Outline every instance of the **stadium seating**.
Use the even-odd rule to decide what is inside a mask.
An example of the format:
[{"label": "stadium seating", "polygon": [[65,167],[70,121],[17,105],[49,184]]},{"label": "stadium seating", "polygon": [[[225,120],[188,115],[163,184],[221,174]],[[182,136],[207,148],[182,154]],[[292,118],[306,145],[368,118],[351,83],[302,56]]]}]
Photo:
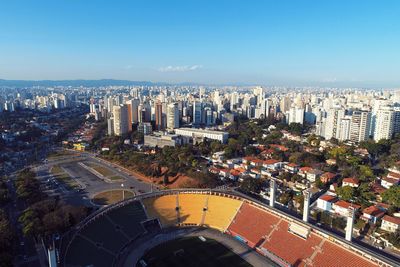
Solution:
[{"label": "stadium seating", "polygon": [[149,219],[158,219],[163,226],[188,225],[202,225],[227,232],[243,241],[260,253],[285,266],[310,266],[365,267],[376,266],[378,265],[349,250],[318,235],[316,231],[296,220],[292,222],[286,218],[272,213],[268,208],[263,209],[251,203],[221,195],[217,195],[213,192],[206,194],[184,192],[177,193],[168,194],[146,198],[132,202],[124,206],[114,208],[105,212],[78,231],[65,255],[65,267],[87,266],[92,265],[98,267],[111,266],[121,250],[127,243],[145,231],[141,224],[146,218],[146,211]]},{"label": "stadium seating", "polygon": [[107,267],[112,266],[113,261],[115,257],[103,250],[98,248],[92,243],[88,241],[81,237],[77,236],[73,241],[70,246],[66,258],[66,267],[85,266]]},{"label": "stadium seating", "polygon": [[343,267],[368,267],[377,266],[377,265],[349,251],[327,240],[322,245],[320,253],[317,253],[315,257],[312,262],[313,266],[322,266]]},{"label": "stadium seating", "polygon": [[184,194],[179,194],[179,213],[180,223],[185,224],[194,224],[198,225],[201,223],[203,214],[203,208],[205,207],[207,195],[193,194],[188,194],[182,193]]},{"label": "stadium seating", "polygon": [[178,220],[177,215],[176,206],[177,208],[177,195],[167,195],[156,197],[143,199],[143,203],[146,209],[149,218],[158,218],[163,226],[169,226],[176,225]]},{"label": "stadium seating", "polygon": [[136,201],[122,207],[111,210],[107,215],[115,224],[120,226],[123,232],[128,235],[132,239],[136,237],[140,234],[144,232],[144,230],[141,224],[142,221],[146,220],[146,215],[140,202]]},{"label": "stadium seating", "polygon": [[122,247],[129,241],[124,235],[124,234],[117,230],[114,224],[111,223],[109,219],[104,216],[101,216],[92,222],[87,226],[81,230],[80,235],[82,235],[94,242],[102,245],[104,248],[109,250],[116,254],[117,254]]},{"label": "stadium seating", "polygon": [[226,230],[239,209],[242,201],[226,197],[213,195],[209,195],[208,200],[208,204],[204,222],[204,225],[224,231]]},{"label": "stadium seating", "polygon": [[279,218],[272,214],[268,212],[257,207],[251,205],[245,202],[241,207],[239,211],[234,219],[228,229],[230,233],[234,235],[238,235],[247,241],[248,241],[249,246],[253,247],[259,243],[263,236],[271,232],[272,226],[278,223]]},{"label": "stadium seating", "polygon": [[315,248],[323,239],[314,234],[310,234],[308,238],[306,239],[289,232],[289,223],[283,219],[278,225],[278,228],[270,233],[269,238],[264,242],[263,247],[278,256],[284,259],[294,266],[300,266],[307,258],[311,256]]}]

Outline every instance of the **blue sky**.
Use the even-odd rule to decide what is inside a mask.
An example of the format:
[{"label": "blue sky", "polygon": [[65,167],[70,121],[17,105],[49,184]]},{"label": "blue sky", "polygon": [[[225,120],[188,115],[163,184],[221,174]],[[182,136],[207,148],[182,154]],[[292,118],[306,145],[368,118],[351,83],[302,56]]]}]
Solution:
[{"label": "blue sky", "polygon": [[158,1],[146,0],[128,1],[70,0],[58,1],[26,0],[0,1],[0,79],[99,79],[106,78],[174,82],[194,82],[210,84],[239,83],[274,85],[299,85],[400,87],[400,1],[336,0],[302,0],[292,1],[278,0],[240,1],[204,0]]}]

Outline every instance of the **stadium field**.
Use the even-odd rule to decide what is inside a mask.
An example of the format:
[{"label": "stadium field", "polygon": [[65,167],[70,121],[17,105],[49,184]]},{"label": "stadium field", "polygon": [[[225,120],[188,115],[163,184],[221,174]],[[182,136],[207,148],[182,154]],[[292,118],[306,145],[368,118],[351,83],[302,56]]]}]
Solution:
[{"label": "stadium field", "polygon": [[[251,265],[224,245],[212,239],[206,239],[206,241],[202,241],[199,237],[186,237],[170,241],[155,247],[145,254],[142,260],[146,263],[148,267],[193,267],[202,266],[219,267],[223,266],[236,267],[251,267]],[[140,260],[137,267],[143,267]]]}]

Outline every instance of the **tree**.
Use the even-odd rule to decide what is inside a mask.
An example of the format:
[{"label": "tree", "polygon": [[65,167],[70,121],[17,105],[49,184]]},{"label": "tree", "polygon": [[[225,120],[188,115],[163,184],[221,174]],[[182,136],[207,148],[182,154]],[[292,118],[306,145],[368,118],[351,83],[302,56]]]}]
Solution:
[{"label": "tree", "polygon": [[241,184],[240,187],[244,192],[253,193],[259,193],[262,187],[262,183],[263,183],[260,179],[256,179],[251,177],[246,177]]},{"label": "tree", "polygon": [[9,267],[13,266],[13,257],[15,253],[14,246],[15,233],[4,211],[0,209],[0,267]]},{"label": "tree", "polygon": [[400,185],[394,185],[383,193],[382,196],[383,201],[398,208],[400,207]]},{"label": "tree", "polygon": [[347,186],[344,186],[337,188],[337,193],[340,197],[342,199],[346,201],[348,201],[354,197],[354,195],[355,191],[353,187]]}]

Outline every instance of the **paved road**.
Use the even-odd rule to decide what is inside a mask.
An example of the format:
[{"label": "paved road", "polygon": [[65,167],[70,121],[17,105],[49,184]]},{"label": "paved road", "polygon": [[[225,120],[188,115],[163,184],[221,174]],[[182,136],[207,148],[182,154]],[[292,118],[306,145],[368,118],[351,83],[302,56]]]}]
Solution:
[{"label": "paved road", "polygon": [[160,244],[185,236],[203,236],[203,237],[216,240],[226,246],[249,263],[255,267],[259,267],[278,266],[267,258],[262,256],[250,248],[245,244],[242,243],[230,236],[222,233],[216,230],[205,228],[179,228],[177,229],[168,229],[156,235],[150,235],[135,241],[134,243],[130,245],[126,250],[131,252],[124,258],[121,258],[121,262],[118,263],[117,266],[129,267],[136,266],[136,264],[147,251]]}]

